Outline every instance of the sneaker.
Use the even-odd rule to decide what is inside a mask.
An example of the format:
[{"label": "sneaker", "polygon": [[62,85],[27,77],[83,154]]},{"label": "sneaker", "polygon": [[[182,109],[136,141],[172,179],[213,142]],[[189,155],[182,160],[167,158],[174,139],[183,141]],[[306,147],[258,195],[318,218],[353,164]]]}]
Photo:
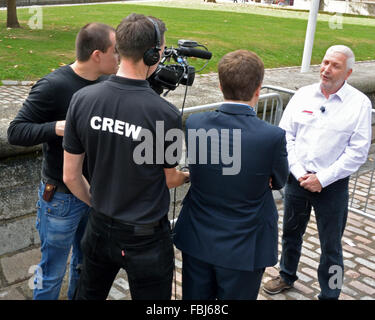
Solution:
[{"label": "sneaker", "polygon": [[279,276],[277,276],[270,280],[266,283],[264,284],[263,289],[266,293],[271,294],[277,294],[285,290],[289,289],[293,287],[293,285],[289,285]]}]

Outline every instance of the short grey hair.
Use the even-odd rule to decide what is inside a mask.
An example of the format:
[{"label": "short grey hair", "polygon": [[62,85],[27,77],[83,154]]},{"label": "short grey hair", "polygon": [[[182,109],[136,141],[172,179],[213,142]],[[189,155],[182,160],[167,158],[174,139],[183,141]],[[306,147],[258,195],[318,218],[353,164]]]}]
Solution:
[{"label": "short grey hair", "polygon": [[335,45],[330,47],[329,47],[326,52],[326,54],[336,52],[344,54],[347,58],[346,62],[347,70],[353,69],[355,61],[355,56],[352,50],[348,47],[344,45]]}]

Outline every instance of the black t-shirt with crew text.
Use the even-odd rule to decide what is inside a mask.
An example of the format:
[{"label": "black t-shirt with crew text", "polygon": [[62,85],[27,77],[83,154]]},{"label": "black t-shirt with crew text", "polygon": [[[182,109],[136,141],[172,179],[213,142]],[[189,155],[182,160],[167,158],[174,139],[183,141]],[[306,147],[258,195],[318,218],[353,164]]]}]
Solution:
[{"label": "black t-shirt with crew text", "polygon": [[156,94],[150,87],[146,80],[135,80],[111,75],[108,80],[82,89],[73,96],[67,116],[63,146],[68,153],[79,154],[85,153],[90,183],[90,189],[93,209],[106,215],[129,223],[142,224],[154,222],[159,220],[169,212],[170,195],[165,180],[164,168],[176,167],[178,160],[172,162],[167,159],[165,151],[172,145],[181,145],[178,138],[165,142],[165,134],[170,130],[181,131],[182,123],[180,112],[177,108]]}]

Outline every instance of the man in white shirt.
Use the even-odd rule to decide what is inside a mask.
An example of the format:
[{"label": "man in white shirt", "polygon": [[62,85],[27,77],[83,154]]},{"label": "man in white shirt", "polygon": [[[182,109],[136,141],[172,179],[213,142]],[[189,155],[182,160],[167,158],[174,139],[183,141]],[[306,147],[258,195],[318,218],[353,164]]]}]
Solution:
[{"label": "man in white shirt", "polygon": [[[318,272],[318,278],[321,290],[318,299],[338,299],[341,291],[343,268],[344,270],[341,240],[345,227],[347,216],[349,175],[357,171],[366,160],[371,141],[371,102],[365,95],[350,85],[346,81],[352,72],[355,58],[351,49],[345,46],[339,45],[328,48],[321,64],[320,73],[320,83],[306,86],[298,90],[285,109],[280,125],[286,132],[288,159],[291,174],[285,189],[285,195],[281,261],[280,262],[280,275],[264,284],[264,291],[270,294],[275,294],[292,287],[297,278],[296,273],[301,252],[303,236],[310,217],[311,208],[314,208],[321,246],[321,256]],[[334,275],[336,281],[331,280]]]}]

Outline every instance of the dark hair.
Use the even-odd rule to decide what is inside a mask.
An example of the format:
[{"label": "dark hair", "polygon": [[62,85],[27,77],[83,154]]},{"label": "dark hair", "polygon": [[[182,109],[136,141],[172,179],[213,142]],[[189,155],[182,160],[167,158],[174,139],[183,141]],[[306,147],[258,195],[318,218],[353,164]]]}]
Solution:
[{"label": "dark hair", "polygon": [[225,99],[230,100],[238,100],[247,101],[251,100],[256,90],[262,83],[264,75],[264,65],[261,59],[253,52],[245,50],[236,50],[238,51],[231,52],[223,56],[218,65],[218,71],[220,84]]},{"label": "dark hair", "polygon": [[110,37],[110,32],[115,32],[114,28],[105,24],[97,23],[90,23],[82,27],[78,34],[76,38],[76,56],[77,60],[83,62],[88,61],[94,50],[99,50],[105,53],[112,44]]},{"label": "dark hair", "polygon": [[156,39],[155,28],[152,22],[147,18],[151,18],[158,25],[160,36],[160,41],[163,45],[164,34],[166,30],[165,24],[160,20],[152,16],[148,17],[141,14],[132,13],[121,21],[116,30],[116,47],[118,52],[121,56],[129,58],[136,62],[143,58],[145,52],[156,45]]}]

